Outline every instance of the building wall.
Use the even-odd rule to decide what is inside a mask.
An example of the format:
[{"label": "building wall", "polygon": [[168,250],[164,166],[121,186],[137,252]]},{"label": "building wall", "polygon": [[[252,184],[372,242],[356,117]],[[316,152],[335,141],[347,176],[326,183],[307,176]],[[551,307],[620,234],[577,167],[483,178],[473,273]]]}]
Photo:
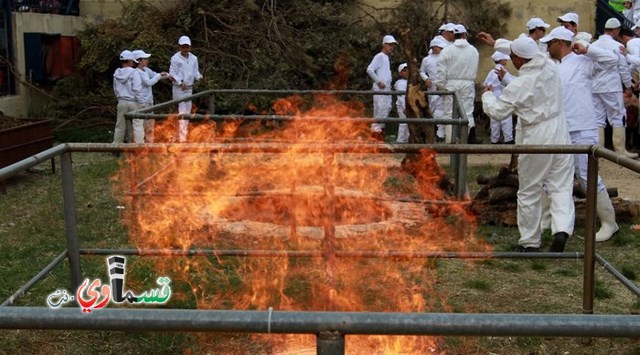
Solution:
[{"label": "building wall", "polygon": [[[547,23],[551,25],[550,29],[559,25],[556,20],[558,16],[568,12],[574,12],[578,14],[580,19],[579,29],[586,32],[595,33],[595,1],[573,0],[566,0],[561,2],[554,0],[511,0],[510,3],[512,10],[512,15],[507,24],[507,33],[504,37],[510,39],[516,39],[520,34],[528,32],[525,25],[528,20],[533,17],[540,17]],[[488,72],[495,65],[490,58],[494,50],[482,44],[478,46],[481,60],[477,82],[481,84]],[[516,73],[515,69],[510,63],[507,67],[511,73]],[[490,32],[490,29],[484,29],[484,31]]]},{"label": "building wall", "polygon": [[[110,18],[116,18],[122,14],[122,0],[80,0],[80,16],[69,16],[28,12],[13,12],[12,16],[14,53],[13,66],[17,72],[16,83],[16,95],[0,96],[0,110],[6,115],[17,117],[27,117],[38,104],[38,98],[43,96],[37,94],[35,90],[28,85],[23,84],[28,80],[28,76],[25,72],[25,60],[24,33],[33,32],[38,33],[59,34],[65,36],[74,36],[89,23],[95,23]],[[155,3],[159,6],[169,6],[176,2],[167,0],[163,1],[153,0],[150,3]]]}]

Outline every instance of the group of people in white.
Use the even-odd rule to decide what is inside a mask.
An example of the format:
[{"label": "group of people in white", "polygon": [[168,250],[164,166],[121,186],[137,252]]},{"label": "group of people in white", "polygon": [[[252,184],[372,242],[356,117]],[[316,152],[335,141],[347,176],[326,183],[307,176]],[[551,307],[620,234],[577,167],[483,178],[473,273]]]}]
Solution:
[{"label": "group of people in white", "polygon": [[[640,41],[631,30],[623,29],[619,20],[612,18],[606,22],[603,34],[594,42],[590,34],[579,31],[579,16],[575,13],[567,13],[557,17],[558,26],[549,31],[550,25],[540,18],[532,18],[526,24],[527,33],[514,40],[496,39],[482,31],[477,38],[495,49],[492,58],[496,65],[486,76],[482,98],[483,110],[491,119],[491,143],[497,143],[502,134],[504,143],[540,145],[604,145],[604,133],[607,122],[613,127],[613,144],[616,151],[630,158],[636,158],[637,154],[627,151],[625,145],[625,113],[624,96],[633,95],[631,73],[640,69]],[[521,252],[540,251],[541,235],[545,229],[551,229],[553,240],[548,251],[562,252],[569,237],[573,234],[575,211],[572,197],[574,175],[586,190],[587,154],[520,154],[518,167],[519,185],[517,200],[517,213],[520,238],[513,250]],[[471,141],[475,124],[473,118],[474,86],[478,65],[478,52],[466,40],[466,29],[463,25],[445,24],[440,27],[440,34],[429,43],[430,54],[422,60],[420,74],[429,90],[455,91],[462,102],[469,125]],[[596,242],[608,241],[618,230],[614,209],[602,179],[598,176],[596,209],[601,225],[596,235]],[[389,61],[378,53],[367,69],[375,90],[389,90],[390,70],[379,68]],[[451,96],[430,95],[430,107],[436,118],[451,118]],[[374,117],[387,117],[391,111],[390,96],[374,95]],[[384,36],[382,53],[386,58],[397,42],[390,35]],[[437,137],[439,141],[451,141],[450,130],[438,126]],[[511,60],[519,75],[510,75],[503,66]],[[397,142],[406,142],[405,128],[400,125]],[[514,138],[511,123],[513,114],[518,116]],[[385,126],[372,125],[371,131],[379,135]],[[398,115],[402,117],[403,104],[398,102]],[[398,70],[406,70],[403,63]]]},{"label": "group of people in white", "polygon": [[[148,67],[150,54],[142,50],[125,50],[120,53],[120,68],[116,69],[113,76],[113,89],[118,101],[117,108],[117,115],[113,143],[123,143],[127,137],[128,142],[139,143],[154,142],[154,119],[133,119],[129,121],[125,120],[125,113],[152,106],[154,103],[152,87],[162,79],[171,80],[173,100],[183,99],[192,95],[194,83],[204,77],[199,70],[197,57],[191,53],[191,39],[186,36],[181,36],[178,41],[179,51],[171,57],[169,72],[156,73]],[[175,141],[186,142],[188,131],[188,120],[180,119]],[[191,101],[183,101],[178,104],[178,114],[191,114],[192,105]]]}]

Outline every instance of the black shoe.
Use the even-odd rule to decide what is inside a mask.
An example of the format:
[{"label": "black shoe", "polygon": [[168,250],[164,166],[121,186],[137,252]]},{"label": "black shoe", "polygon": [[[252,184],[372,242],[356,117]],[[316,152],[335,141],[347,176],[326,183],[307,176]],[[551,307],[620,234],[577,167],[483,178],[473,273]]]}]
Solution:
[{"label": "black shoe", "polygon": [[436,137],[436,143],[445,143],[445,138],[443,137]]},{"label": "black shoe", "polygon": [[504,142],[504,144],[515,144],[515,141],[513,140],[508,141]]},{"label": "black shoe", "polygon": [[513,244],[512,249],[514,252],[539,252],[540,250],[539,248],[533,247],[526,247],[519,245],[514,245]]},{"label": "black shoe", "polygon": [[551,246],[550,246],[548,251],[551,252],[564,252],[565,247],[567,239],[569,238],[569,235],[565,232],[558,232],[553,235],[553,240]]}]

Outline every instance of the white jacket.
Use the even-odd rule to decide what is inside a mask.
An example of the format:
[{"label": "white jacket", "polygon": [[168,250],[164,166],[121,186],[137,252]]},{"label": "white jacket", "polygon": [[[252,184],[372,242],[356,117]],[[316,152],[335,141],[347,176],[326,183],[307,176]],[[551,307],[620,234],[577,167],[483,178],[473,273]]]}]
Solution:
[{"label": "white jacket", "polygon": [[578,55],[574,53],[570,53],[557,63],[562,87],[563,106],[567,120],[568,130],[570,132],[585,130],[593,130],[597,128],[595,110],[592,97],[592,86],[593,72],[595,64],[599,63],[603,65],[616,65],[618,58],[613,52],[594,46],[589,46],[586,55]]},{"label": "white jacket", "polygon": [[[503,89],[502,83],[501,82],[496,71],[497,70],[504,68],[504,66],[500,64],[496,64],[489,72],[482,85],[485,86],[492,86],[494,95],[497,97],[501,96]],[[506,80],[512,80],[511,78]]]},{"label": "white jacket", "polygon": [[147,67],[143,69],[137,69],[141,79],[142,87],[142,93],[144,100],[145,104],[153,105],[154,101],[153,97],[152,86],[156,84],[161,78],[161,74],[155,72]]},{"label": "white jacket", "polygon": [[382,52],[378,52],[380,53],[376,54],[367,68],[367,73],[373,81],[372,90],[381,90],[376,83],[383,82],[386,86],[385,90],[390,90],[391,86],[392,78],[389,56]]},{"label": "white jacket", "polygon": [[139,73],[137,69],[131,67],[117,68],[113,75],[113,87],[115,95],[118,100],[135,101],[133,102],[144,103],[144,98],[142,92],[142,86]]},{"label": "white jacket", "polygon": [[197,81],[203,77],[199,71],[198,58],[190,52],[188,58],[185,58],[179,51],[171,57],[169,73],[170,76],[175,79],[174,86],[178,86],[183,83],[190,87]]},{"label": "white jacket", "polygon": [[[405,95],[398,95],[396,99],[396,106],[398,114],[404,113],[406,102]],[[407,79],[401,78],[395,82],[394,86],[394,90],[397,91],[406,92],[407,88],[407,83],[408,83]]]},{"label": "white jacket", "polygon": [[608,50],[616,54],[618,58],[617,63],[596,63],[594,70],[593,89],[592,93],[599,93],[622,92],[623,88],[621,81],[628,88],[632,87],[630,68],[626,60],[619,51],[622,44],[616,41],[609,35],[603,33],[598,40],[590,45],[597,46],[603,49]]},{"label": "white jacket", "polygon": [[541,53],[538,53],[527,63],[520,68],[518,77],[514,77],[510,84],[504,90],[502,94],[498,99],[492,92],[486,92],[482,95],[483,109],[490,117],[507,119],[514,113],[519,117],[518,123],[521,130],[517,136],[518,144],[570,144],[570,138],[567,129],[567,125],[563,110],[560,80],[556,64]]},{"label": "white jacket", "polygon": [[435,83],[437,87],[442,87],[446,89],[452,89],[458,86],[455,82],[460,81],[470,82],[472,85],[476,79],[479,60],[479,55],[477,50],[464,39],[456,39],[452,45],[448,46],[441,51],[438,61],[437,66]]},{"label": "white jacket", "polygon": [[420,75],[423,81],[430,78],[433,82],[437,76],[437,64],[440,57],[440,54],[431,53],[423,59],[421,63],[420,70]]}]

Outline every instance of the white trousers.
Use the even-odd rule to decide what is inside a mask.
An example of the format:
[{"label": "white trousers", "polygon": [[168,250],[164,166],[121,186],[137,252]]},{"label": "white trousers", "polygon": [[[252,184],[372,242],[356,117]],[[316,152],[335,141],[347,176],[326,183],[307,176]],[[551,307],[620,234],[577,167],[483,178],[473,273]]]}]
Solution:
[{"label": "white trousers", "polygon": [[[140,108],[139,104],[133,101],[119,100],[117,106],[117,113],[116,122],[114,130],[114,138],[113,143],[124,143],[125,132],[126,134],[128,125],[124,115],[128,112],[137,110]],[[131,139],[132,133],[130,128],[128,134],[130,141]]]},{"label": "white trousers", "polygon": [[[456,92],[460,101],[466,117],[468,121],[468,126],[469,130],[475,126],[475,121],[473,116],[475,97],[475,85],[474,81],[468,80],[452,80],[446,83],[445,88],[447,90]],[[453,95],[446,95],[444,98],[444,118],[453,118]],[[445,130],[447,142],[452,142],[452,126],[448,124]]]},{"label": "white trousers", "polygon": [[[187,140],[189,120],[179,120],[178,134],[178,138],[179,142],[186,142]],[[182,90],[179,86],[173,86],[173,99],[175,100],[184,98],[192,95],[193,91],[191,87],[186,90]],[[185,101],[178,104],[178,114],[190,114],[192,107],[192,101]]]},{"label": "white trousers", "polygon": [[552,233],[565,232],[570,235],[574,232],[575,209],[572,197],[573,187],[574,163],[573,156],[569,154],[520,154],[519,159],[519,189],[517,195],[517,216],[520,239],[518,243],[522,246],[539,248],[541,244],[541,225],[542,213],[543,185],[550,200],[551,224]]},{"label": "white trousers", "polygon": [[[409,130],[408,125],[407,123],[400,123],[398,126],[397,140],[395,141],[398,143],[408,143],[410,134]],[[406,118],[406,115],[404,111],[404,107],[397,107],[398,118]]]},{"label": "white trousers", "polygon": [[[429,102],[430,108],[435,119],[436,118],[445,118],[444,99],[442,96],[436,95],[429,95]],[[437,125],[437,129],[436,133],[437,137],[441,138],[445,138],[445,132],[446,125]]]},{"label": "white trousers", "polygon": [[503,120],[490,119],[490,127],[491,143],[499,143],[501,131],[504,138],[504,142],[513,141],[513,122],[512,115]]},{"label": "white trousers", "polygon": [[[392,95],[373,95],[373,118],[388,118],[392,108]],[[383,132],[385,125],[384,123],[371,123],[371,132]],[[384,89],[377,89],[377,85],[374,85],[373,90],[378,91],[390,91],[389,85]]]},{"label": "white trousers", "polygon": [[[599,138],[597,128],[592,130],[587,130],[570,132],[571,140],[572,144],[577,145],[593,145],[598,144]],[[575,175],[583,188],[586,192],[588,159],[587,154],[574,154],[575,168]],[[605,190],[606,188],[600,176],[598,174],[597,181],[597,192],[599,193]]]},{"label": "white trousers", "polygon": [[612,127],[622,127],[624,124],[624,119],[626,116],[626,110],[624,106],[623,92],[612,92],[610,93],[596,93],[592,94],[592,100],[595,108],[597,123],[597,127],[605,127],[607,120]]}]

